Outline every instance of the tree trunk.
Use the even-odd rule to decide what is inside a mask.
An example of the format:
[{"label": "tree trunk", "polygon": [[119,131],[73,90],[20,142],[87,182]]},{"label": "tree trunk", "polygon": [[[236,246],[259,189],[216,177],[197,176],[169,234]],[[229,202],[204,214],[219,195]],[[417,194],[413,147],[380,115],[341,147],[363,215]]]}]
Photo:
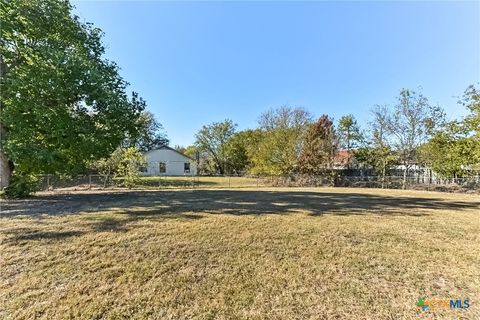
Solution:
[{"label": "tree trunk", "polygon": [[3,151],[4,150],[0,150],[0,190],[1,190],[9,186],[11,178],[12,172],[12,164],[11,162]]},{"label": "tree trunk", "polygon": [[[1,190],[9,186],[13,170],[13,162],[9,160],[9,159],[5,153],[3,146],[6,133],[6,129],[0,121],[0,190]],[[0,53],[0,78],[4,78],[7,69],[5,64],[3,60],[3,57]],[[0,116],[3,111],[3,107],[0,100]]]},{"label": "tree trunk", "polygon": [[382,189],[384,189],[385,182],[386,170],[386,164],[384,161],[382,169]]},{"label": "tree trunk", "polygon": [[403,188],[405,191],[406,187],[407,173],[407,168],[406,164],[404,169],[403,176]]},{"label": "tree trunk", "polygon": [[347,130],[347,169],[350,169],[350,147],[351,149],[350,144],[350,127],[348,127]]},{"label": "tree trunk", "polygon": [[[13,162],[9,160],[8,156],[5,154],[3,146],[6,132],[4,128],[2,123],[0,121],[0,190],[1,190],[9,186],[13,170]],[[0,105],[0,109],[1,111],[1,107]]]}]

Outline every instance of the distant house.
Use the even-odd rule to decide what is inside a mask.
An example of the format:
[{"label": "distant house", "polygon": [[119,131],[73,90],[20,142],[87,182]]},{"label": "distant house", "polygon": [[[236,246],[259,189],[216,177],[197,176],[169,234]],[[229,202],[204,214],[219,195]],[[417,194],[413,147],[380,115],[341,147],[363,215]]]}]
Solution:
[{"label": "distant house", "polygon": [[353,156],[352,152],[347,151],[342,149],[343,150],[337,150],[339,151],[335,154],[333,162],[334,162],[334,167],[337,168],[344,168],[346,167]]},{"label": "distant house", "polygon": [[193,175],[197,175],[197,169],[195,160],[180,152],[168,146],[162,146],[157,149],[151,150],[144,154],[146,161],[146,166],[140,169],[142,175],[149,176],[160,176],[165,175],[170,176]]},{"label": "distant house", "polygon": [[341,149],[336,153],[333,160],[334,168],[337,169],[355,168],[359,166],[355,158],[354,151],[352,150],[349,151],[344,149]]}]

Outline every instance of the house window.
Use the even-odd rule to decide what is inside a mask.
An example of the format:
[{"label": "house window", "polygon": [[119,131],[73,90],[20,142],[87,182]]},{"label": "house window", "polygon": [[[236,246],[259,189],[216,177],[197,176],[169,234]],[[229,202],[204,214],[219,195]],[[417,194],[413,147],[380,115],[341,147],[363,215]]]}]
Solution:
[{"label": "house window", "polygon": [[159,173],[166,173],[166,163],[162,162],[159,162]]},{"label": "house window", "polygon": [[190,164],[191,163],[188,162],[184,163],[184,173],[190,173]]},{"label": "house window", "polygon": [[140,166],[139,171],[143,173],[147,173],[148,171],[147,167],[143,166]]}]

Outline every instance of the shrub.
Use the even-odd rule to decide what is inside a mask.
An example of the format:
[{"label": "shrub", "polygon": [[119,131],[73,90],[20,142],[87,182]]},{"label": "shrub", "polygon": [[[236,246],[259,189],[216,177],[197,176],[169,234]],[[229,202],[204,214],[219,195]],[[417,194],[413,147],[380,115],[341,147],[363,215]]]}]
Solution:
[{"label": "shrub", "polygon": [[124,186],[128,188],[133,188],[139,184],[140,182],[139,167],[145,165],[145,160],[143,155],[138,149],[134,148],[129,148],[125,149],[121,149],[118,162],[117,161],[116,176],[122,178]]},{"label": "shrub", "polygon": [[10,185],[5,189],[4,196],[10,198],[19,198],[26,197],[39,190],[38,182],[38,178],[33,175],[27,174],[15,174],[12,178]]}]

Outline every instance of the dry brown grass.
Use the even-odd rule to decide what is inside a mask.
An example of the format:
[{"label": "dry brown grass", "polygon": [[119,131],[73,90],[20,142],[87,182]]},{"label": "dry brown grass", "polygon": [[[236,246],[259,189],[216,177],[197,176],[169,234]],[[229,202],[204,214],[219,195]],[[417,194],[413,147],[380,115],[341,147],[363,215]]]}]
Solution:
[{"label": "dry brown grass", "polygon": [[167,177],[150,176],[146,177],[142,177],[140,182],[138,188],[147,187],[175,188],[176,187],[189,187],[193,186],[203,188],[229,188],[252,187],[256,187],[263,186],[269,182],[267,179],[259,178],[236,176],[169,176]]},{"label": "dry brown grass", "polygon": [[[0,223],[0,319],[63,319],[67,318],[98,319],[376,319],[458,318],[473,319],[480,317],[480,199],[474,196],[394,190],[330,189],[262,189],[232,190],[182,190],[105,193],[45,194],[26,201],[3,202]],[[466,310],[451,310],[422,313],[414,306],[419,296],[426,298],[469,298],[472,306]]]}]

